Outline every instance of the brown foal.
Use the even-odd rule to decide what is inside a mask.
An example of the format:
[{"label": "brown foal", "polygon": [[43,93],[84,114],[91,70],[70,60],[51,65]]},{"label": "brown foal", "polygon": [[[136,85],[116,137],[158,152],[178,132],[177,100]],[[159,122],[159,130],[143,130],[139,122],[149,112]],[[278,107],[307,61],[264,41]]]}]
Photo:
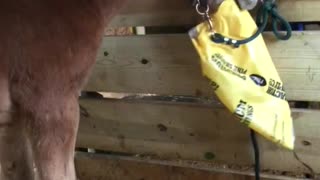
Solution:
[{"label": "brown foal", "polygon": [[[96,55],[106,26],[115,13],[119,10],[126,0],[1,0],[0,5],[0,180],[76,180],[74,161],[74,152],[79,120],[79,111],[78,96],[88,77],[95,61]],[[214,6],[224,0],[209,0],[210,5]]]},{"label": "brown foal", "polygon": [[0,180],[75,180],[74,155],[75,143],[79,120],[79,111],[78,96],[95,62],[96,55],[103,35],[104,29],[116,11],[124,4],[125,0],[3,0],[0,4],[0,167]]}]

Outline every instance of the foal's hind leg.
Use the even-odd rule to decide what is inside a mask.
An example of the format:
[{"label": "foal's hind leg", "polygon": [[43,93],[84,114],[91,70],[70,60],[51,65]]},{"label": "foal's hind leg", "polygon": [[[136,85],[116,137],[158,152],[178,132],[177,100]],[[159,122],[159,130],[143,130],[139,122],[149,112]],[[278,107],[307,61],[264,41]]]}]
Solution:
[{"label": "foal's hind leg", "polygon": [[56,93],[51,90],[47,90],[43,96],[38,97],[34,96],[29,100],[33,102],[33,107],[24,113],[28,119],[28,132],[31,144],[32,144],[33,156],[35,164],[37,168],[36,175],[40,180],[75,180],[76,178],[74,164],[74,153],[76,137],[78,126],[79,113],[78,97],[77,93],[64,94],[64,95]]},{"label": "foal's hind leg", "polygon": [[0,168],[0,180],[29,180],[33,179],[32,176],[33,167],[32,166],[32,162],[29,155],[26,136],[23,126],[23,120],[18,117],[20,115],[16,111],[11,105],[9,89],[8,83],[5,75],[2,70],[0,73]]}]

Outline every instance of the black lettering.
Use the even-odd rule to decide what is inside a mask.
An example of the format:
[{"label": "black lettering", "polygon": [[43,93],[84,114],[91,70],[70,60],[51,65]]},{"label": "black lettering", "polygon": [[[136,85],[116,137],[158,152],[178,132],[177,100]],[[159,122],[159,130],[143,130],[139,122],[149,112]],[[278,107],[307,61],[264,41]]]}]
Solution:
[{"label": "black lettering", "polygon": [[219,87],[219,86],[216,82],[210,81],[210,84],[213,88],[215,92]]},{"label": "black lettering", "polygon": [[236,111],[235,109],[235,113],[239,118],[243,119],[245,115],[245,104],[241,99],[240,102],[237,106]]},{"label": "black lettering", "polygon": [[242,100],[240,100],[240,104],[242,104],[246,105],[248,103]]},{"label": "black lettering", "polygon": [[278,90],[272,87],[268,87],[267,93],[277,98],[279,98],[285,100],[286,96],[285,98],[286,95],[284,91]]},{"label": "black lettering", "polygon": [[271,87],[268,87],[267,93],[271,95],[273,95],[275,93],[275,89]]},{"label": "black lettering", "polygon": [[285,99],[286,94],[284,93],[286,92],[283,92],[279,93],[279,98],[284,99]]},{"label": "black lettering", "polygon": [[223,59],[222,55],[218,54],[214,54],[212,57],[212,60],[216,65],[221,70],[236,76],[244,80],[246,80],[246,76],[242,76],[242,74],[244,74],[248,71],[246,70],[238,67],[233,65],[233,64],[228,62],[224,59]]},{"label": "black lettering", "polygon": [[281,90],[282,88],[281,87],[281,83],[280,82],[276,82],[275,88]]},{"label": "black lettering", "polygon": [[219,60],[214,56],[212,56],[212,60],[213,62],[217,62]]},{"label": "black lettering", "polygon": [[216,57],[220,59],[222,59],[222,55],[220,54],[215,54]]},{"label": "black lettering", "polygon": [[221,66],[222,66],[220,61],[216,62],[216,63],[219,68],[221,68]]},{"label": "black lettering", "polygon": [[252,106],[248,106],[248,110],[247,115],[248,120],[252,121],[253,117],[253,107]]},{"label": "black lettering", "polygon": [[274,87],[275,81],[272,79],[270,79],[269,84],[269,86]]},{"label": "black lettering", "polygon": [[231,69],[232,69],[233,65],[231,63],[227,63],[227,65],[226,66]]},{"label": "black lettering", "polygon": [[242,73],[245,74],[247,73],[247,69],[242,69]]},{"label": "black lettering", "polygon": [[244,69],[236,66],[233,67],[235,68],[233,68],[235,72],[242,74],[246,74],[247,72],[248,71]]}]

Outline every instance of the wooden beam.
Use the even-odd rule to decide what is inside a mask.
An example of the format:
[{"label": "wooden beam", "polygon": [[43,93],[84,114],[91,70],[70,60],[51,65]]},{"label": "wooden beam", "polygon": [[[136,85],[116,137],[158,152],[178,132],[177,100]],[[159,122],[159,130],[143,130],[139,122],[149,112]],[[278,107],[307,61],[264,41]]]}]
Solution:
[{"label": "wooden beam", "polygon": [[[248,128],[244,126],[227,111],[223,108],[216,108],[204,106],[186,105],[160,104],[129,102],[118,100],[99,100],[81,99],[82,108],[87,110],[87,117],[81,117],[80,128],[77,143],[77,147],[91,148],[109,151],[139,154],[154,155],[161,158],[219,162],[240,165],[252,165],[254,161]],[[293,109],[293,113],[296,141],[295,149],[301,160],[308,164],[315,172],[320,173],[320,140],[319,121],[320,111],[313,111]],[[261,164],[263,169],[267,169],[293,172],[310,173],[305,167],[294,158],[293,153],[278,147],[263,138],[259,138],[259,142],[261,150]]]},{"label": "wooden beam", "polygon": [[[233,180],[254,180],[254,178],[250,172],[241,170],[230,170],[227,168],[222,168],[218,165],[210,163],[199,163],[183,161],[176,162],[137,158],[112,155],[80,153],[76,153],[76,166],[78,177],[82,180],[97,180],[101,179],[116,180],[175,180],[179,179],[188,180],[226,180],[224,179]],[[261,174],[261,180],[298,180],[294,177],[287,177],[278,175],[266,174]]]},{"label": "wooden beam", "polygon": [[[96,65],[89,82],[85,89],[92,91],[131,93],[175,94],[176,95],[194,95],[211,96],[213,91],[208,84],[207,80],[202,77],[199,57],[196,52],[188,36],[184,34],[176,35],[170,35],[153,35],[141,36],[119,37],[106,37],[103,42],[98,57]],[[269,50],[275,64],[284,83],[289,100],[297,100],[320,101],[320,49],[320,32],[296,32],[289,41],[276,41],[273,34],[265,33],[264,37]]]},{"label": "wooden beam", "polygon": [[[201,19],[195,12],[188,0],[177,0],[173,1],[169,0],[137,0],[133,1],[129,1],[123,9],[118,15],[114,17],[110,25],[111,26],[143,26],[166,25],[164,26],[173,25],[188,25],[192,24],[199,23]],[[316,0],[279,0],[275,2],[277,2],[280,14],[284,16],[287,20],[292,22],[311,21],[320,21],[320,12],[318,11],[320,8],[320,1]]]},{"label": "wooden beam", "polygon": [[320,19],[320,11],[319,13],[320,5],[320,1],[316,0],[277,0],[279,13],[285,17],[288,21],[295,22],[317,21],[319,21]]}]

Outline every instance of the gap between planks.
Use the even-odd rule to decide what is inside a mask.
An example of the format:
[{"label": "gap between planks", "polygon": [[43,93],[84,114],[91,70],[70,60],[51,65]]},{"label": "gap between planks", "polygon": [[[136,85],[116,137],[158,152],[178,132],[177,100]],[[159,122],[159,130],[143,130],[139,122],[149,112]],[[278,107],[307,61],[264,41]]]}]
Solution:
[{"label": "gap between planks", "polygon": [[[77,147],[89,148],[134,154],[141,154],[154,155],[164,158],[174,158],[205,161],[207,160],[205,154],[212,153],[215,161],[241,165],[249,165],[253,163],[252,150],[251,144],[249,138],[249,132],[248,128],[242,125],[224,108],[216,108],[185,105],[176,105],[127,102],[120,100],[105,100],[83,99],[79,101],[82,107],[87,112],[86,117],[82,116],[80,126],[77,143]],[[316,173],[320,173],[320,159],[319,158],[320,138],[318,118],[320,115],[320,111],[293,109],[292,114],[295,129],[296,141],[296,150],[300,158],[306,163],[313,168]],[[261,164],[263,169],[272,169],[284,171],[309,173],[294,157],[292,153],[276,146],[263,138],[259,138],[259,142],[261,150]]]},{"label": "gap between planks", "polygon": [[[196,180],[200,179],[213,180],[227,179],[238,180],[252,180],[254,179],[252,171],[238,170],[229,169],[227,166],[219,165],[212,163],[206,163],[186,161],[181,160],[173,161],[158,160],[154,159],[133,157],[127,157],[114,155],[98,154],[80,152],[76,152],[76,165],[77,173],[80,179],[80,180],[95,179],[122,180],[142,179],[147,180],[168,180],[173,179]],[[297,178],[300,176],[286,176],[276,175],[269,173],[262,173],[261,176],[262,180],[297,180],[303,178]]]},{"label": "gap between planks", "polygon": [[[117,37],[105,37],[98,54],[97,61],[89,81],[85,89],[87,91],[95,91],[125,93],[136,93],[168,95],[204,96],[205,97],[212,96],[214,93],[207,80],[202,76],[199,57],[192,45],[190,40],[186,34],[153,35],[139,36]],[[320,101],[320,60],[320,31],[314,32],[295,32],[289,41],[276,41],[272,33],[264,33],[265,40],[269,51],[285,87],[288,100],[305,101]]]}]

